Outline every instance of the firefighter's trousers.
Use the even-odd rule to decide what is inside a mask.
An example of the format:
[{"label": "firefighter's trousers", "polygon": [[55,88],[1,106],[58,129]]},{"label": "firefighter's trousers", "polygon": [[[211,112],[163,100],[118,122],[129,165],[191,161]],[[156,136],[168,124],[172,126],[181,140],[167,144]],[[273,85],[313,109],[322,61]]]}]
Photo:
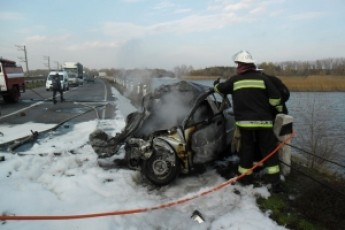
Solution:
[{"label": "firefighter's trousers", "polygon": [[[260,154],[259,158],[261,159],[273,151],[277,144],[278,140],[274,134],[273,129],[269,128],[258,128],[256,129],[240,128],[241,137],[240,140],[240,146],[241,144],[239,155],[240,159],[239,166],[239,170],[238,168],[239,173],[244,173],[248,169],[253,168],[253,163],[258,156],[256,158],[255,154]],[[267,174],[279,174],[280,170],[279,165],[279,159],[278,154],[275,154],[267,160],[264,164]]]}]

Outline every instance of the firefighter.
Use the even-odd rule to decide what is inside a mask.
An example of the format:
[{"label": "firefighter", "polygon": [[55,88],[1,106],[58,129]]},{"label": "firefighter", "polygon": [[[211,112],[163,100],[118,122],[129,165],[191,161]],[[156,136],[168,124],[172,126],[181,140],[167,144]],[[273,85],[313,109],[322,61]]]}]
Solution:
[{"label": "firefighter", "polygon": [[[237,65],[237,74],[224,82],[220,83],[218,78],[214,83],[214,90],[219,93],[224,94],[232,94],[234,113],[236,124],[241,136],[239,154],[240,159],[238,169],[238,174],[246,173],[246,176],[242,178],[239,182],[245,185],[253,183],[253,172],[247,170],[252,169],[257,147],[262,159],[277,146],[277,139],[273,131],[274,114],[272,112],[272,108],[281,113],[283,108],[281,103],[281,99],[279,91],[265,75],[258,71],[255,65],[251,54],[247,51],[241,51],[234,55],[234,61]],[[272,190],[277,192],[281,189],[280,182],[280,170],[278,156],[279,155],[275,154],[265,162],[266,179],[271,185]]]},{"label": "firefighter", "polygon": [[56,97],[57,92],[61,93],[60,94],[60,99],[62,103],[64,101],[63,94],[63,89],[61,84],[61,80],[59,75],[60,74],[56,73],[53,78],[52,82],[53,94],[53,103],[56,104],[57,102],[55,97]]}]

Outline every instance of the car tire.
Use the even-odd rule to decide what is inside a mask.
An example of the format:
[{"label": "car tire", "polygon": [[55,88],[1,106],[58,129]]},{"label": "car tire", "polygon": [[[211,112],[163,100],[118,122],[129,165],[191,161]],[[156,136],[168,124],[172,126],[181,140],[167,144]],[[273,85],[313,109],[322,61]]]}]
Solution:
[{"label": "car tire", "polygon": [[9,90],[7,94],[3,96],[4,101],[7,103],[16,103],[18,102],[21,95],[21,94],[18,87],[16,86],[15,86],[10,90]]},{"label": "car tire", "polygon": [[148,180],[154,184],[160,186],[166,185],[171,183],[178,175],[180,171],[180,163],[176,157],[176,153],[175,156],[175,165],[172,165],[170,161],[166,161],[165,162],[163,154],[165,153],[160,153],[154,152],[149,159],[143,161],[143,165],[142,167],[143,173]]}]

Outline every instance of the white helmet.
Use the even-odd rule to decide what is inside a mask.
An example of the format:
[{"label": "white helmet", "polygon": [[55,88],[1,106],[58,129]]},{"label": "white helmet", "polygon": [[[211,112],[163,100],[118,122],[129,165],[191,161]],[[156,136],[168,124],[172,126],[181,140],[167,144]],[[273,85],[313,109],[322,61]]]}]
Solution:
[{"label": "white helmet", "polygon": [[244,63],[253,63],[251,64],[255,63],[255,62],[252,57],[252,55],[247,51],[244,50],[240,51],[233,56],[233,59],[235,63],[239,62]]}]

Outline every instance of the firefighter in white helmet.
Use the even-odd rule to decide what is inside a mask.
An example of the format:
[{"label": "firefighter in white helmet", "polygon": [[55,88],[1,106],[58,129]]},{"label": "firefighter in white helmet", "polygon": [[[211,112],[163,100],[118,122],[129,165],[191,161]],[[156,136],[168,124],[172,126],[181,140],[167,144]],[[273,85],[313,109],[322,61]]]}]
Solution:
[{"label": "firefighter in white helmet", "polygon": [[241,51],[235,54],[233,58],[235,63],[242,63],[253,64],[255,63],[254,59],[253,59],[251,54],[247,51],[243,50],[244,51]]},{"label": "firefighter in white helmet", "polygon": [[[280,93],[267,76],[257,69],[252,55],[247,51],[240,51],[234,55],[233,59],[237,66],[237,74],[224,82],[220,83],[219,79],[214,82],[214,90],[222,94],[232,94],[234,113],[236,124],[241,136],[239,154],[240,159],[238,169],[238,174],[246,173],[246,176],[238,182],[246,185],[253,183],[253,174],[249,169],[253,167],[254,158],[258,148],[262,158],[271,152],[277,145],[277,139],[273,131],[273,122],[275,117],[272,108],[278,113],[282,112],[282,107]],[[265,162],[266,180],[272,185],[273,191],[277,191],[281,190],[280,181],[280,170],[278,156],[279,155],[275,154]]]}]

